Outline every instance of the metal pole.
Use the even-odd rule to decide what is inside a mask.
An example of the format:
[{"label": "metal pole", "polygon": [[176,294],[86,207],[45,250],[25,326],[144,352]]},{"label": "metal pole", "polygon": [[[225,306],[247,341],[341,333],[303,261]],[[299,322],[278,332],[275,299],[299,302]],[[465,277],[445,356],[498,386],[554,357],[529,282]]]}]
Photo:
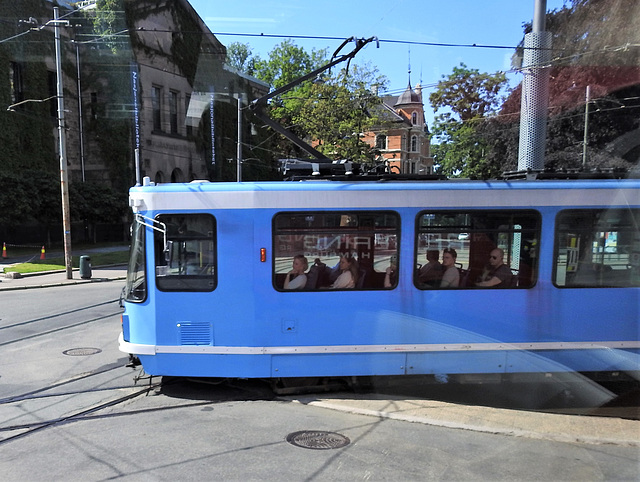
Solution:
[{"label": "metal pole", "polygon": [[585,169],[586,167],[587,152],[588,136],[588,123],[589,113],[590,91],[590,87],[588,84],[586,88],[585,113],[584,128],[583,147],[582,164],[582,168]]},{"label": "metal pole", "polygon": [[54,21],[55,43],[57,85],[58,117],[59,154],[60,164],[60,175],[62,202],[63,232],[65,259],[66,273],[67,279],[72,279],[71,227],[70,216],[69,199],[67,173],[67,164],[65,138],[65,129],[63,87],[63,77],[61,59],[61,45],[58,7],[54,7]]},{"label": "metal pole", "polygon": [[136,181],[136,186],[140,186],[141,184],[141,178],[140,157],[140,149],[136,148],[134,152],[135,171]]},{"label": "metal pole", "polygon": [[243,100],[244,94],[239,93],[237,99],[238,104],[237,119],[237,182],[242,182],[242,112]]},{"label": "metal pole", "polygon": [[525,35],[524,43],[525,49],[523,61],[523,74],[521,108],[520,135],[518,159],[518,170],[540,170],[544,169],[549,93],[549,78],[548,65],[550,61],[550,51],[552,36],[550,32],[545,31],[546,0],[535,0],[533,31]]},{"label": "metal pole", "polygon": [[541,32],[546,30],[546,0],[535,0],[534,7],[534,14],[532,26],[532,32]]},{"label": "metal pole", "polygon": [[80,155],[82,178],[82,182],[85,183],[85,163],[84,140],[83,110],[82,100],[81,79],[81,72],[79,50],[79,46],[77,42],[75,43],[76,49],[77,79],[78,103],[79,136]]}]

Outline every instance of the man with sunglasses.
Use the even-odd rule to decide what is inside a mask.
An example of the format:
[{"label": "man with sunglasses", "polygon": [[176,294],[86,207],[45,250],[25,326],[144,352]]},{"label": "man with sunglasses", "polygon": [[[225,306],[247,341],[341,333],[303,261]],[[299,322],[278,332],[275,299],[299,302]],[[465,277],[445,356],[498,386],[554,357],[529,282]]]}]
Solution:
[{"label": "man with sunglasses", "polygon": [[481,287],[506,288],[511,286],[512,276],[511,270],[504,264],[504,251],[499,248],[495,248],[490,252],[489,263],[482,275],[479,282],[476,283],[476,286]]}]

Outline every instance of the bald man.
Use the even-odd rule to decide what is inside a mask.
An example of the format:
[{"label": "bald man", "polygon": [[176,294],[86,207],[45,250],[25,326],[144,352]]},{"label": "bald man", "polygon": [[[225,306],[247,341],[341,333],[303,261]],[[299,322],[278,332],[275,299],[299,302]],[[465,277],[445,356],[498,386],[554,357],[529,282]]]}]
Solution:
[{"label": "bald man", "polygon": [[476,286],[481,287],[503,288],[511,286],[512,276],[511,270],[504,264],[504,252],[501,248],[496,248],[491,251],[488,265],[481,277],[480,281],[476,283]]}]

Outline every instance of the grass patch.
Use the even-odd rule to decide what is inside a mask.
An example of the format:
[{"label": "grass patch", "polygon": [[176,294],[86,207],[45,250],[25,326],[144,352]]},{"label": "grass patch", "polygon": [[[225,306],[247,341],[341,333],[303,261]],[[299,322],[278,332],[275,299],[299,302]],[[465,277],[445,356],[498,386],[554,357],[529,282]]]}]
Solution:
[{"label": "grass patch", "polygon": [[[18,264],[11,267],[5,268],[5,271],[16,272],[23,274],[46,271],[59,270],[65,270],[66,268],[64,257],[41,260],[35,260],[31,262]],[[128,262],[129,254],[127,250],[121,251],[99,253],[90,253],[91,266],[101,266],[117,264],[125,264]],[[72,256],[72,266],[78,269],[80,256]]]}]

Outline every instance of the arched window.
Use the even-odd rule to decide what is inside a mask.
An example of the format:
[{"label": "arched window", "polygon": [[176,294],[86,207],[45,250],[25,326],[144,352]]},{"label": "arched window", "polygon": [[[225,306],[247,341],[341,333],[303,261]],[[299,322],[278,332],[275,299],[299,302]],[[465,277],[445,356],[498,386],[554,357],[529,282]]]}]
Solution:
[{"label": "arched window", "polygon": [[162,171],[157,171],[155,176],[154,180],[156,184],[160,184],[164,182],[164,175]]},{"label": "arched window", "polygon": [[417,114],[418,113],[414,112],[412,114],[412,125],[416,125],[418,123],[417,118]]},{"label": "arched window", "polygon": [[184,182],[182,171],[178,168],[175,168],[172,173],[171,176],[171,182],[173,183],[180,182]]},{"label": "arched window", "polygon": [[410,152],[417,152],[418,150],[418,138],[415,134],[411,137]]},{"label": "arched window", "polygon": [[385,135],[377,135],[376,138],[376,146],[374,146],[378,149],[385,150],[387,149],[387,136]]}]

